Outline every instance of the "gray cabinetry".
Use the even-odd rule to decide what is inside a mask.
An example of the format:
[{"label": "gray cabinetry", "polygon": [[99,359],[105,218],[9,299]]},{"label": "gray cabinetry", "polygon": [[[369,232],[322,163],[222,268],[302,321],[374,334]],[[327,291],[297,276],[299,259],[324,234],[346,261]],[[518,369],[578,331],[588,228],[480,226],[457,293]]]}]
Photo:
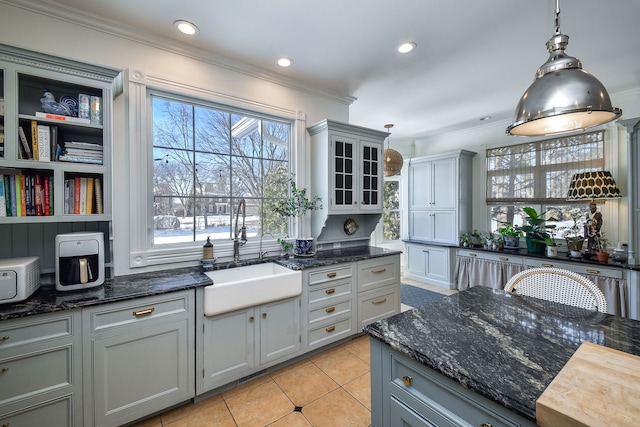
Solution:
[{"label": "gray cabinetry", "polygon": [[372,427],[419,426],[473,426],[490,425],[496,427],[536,426],[534,423],[507,409],[465,388],[461,385],[392,349],[375,339],[370,339],[371,353],[372,411]]},{"label": "gray cabinetry", "polygon": [[356,317],[354,276],[356,267],[355,263],[343,263],[335,265],[310,269],[303,272],[303,303],[305,307],[303,314],[303,347],[308,350],[315,349],[357,333],[356,328]]},{"label": "gray cabinetry", "polygon": [[382,156],[383,142],[386,136],[384,132],[332,121],[325,120],[307,129],[311,136],[311,158],[313,159],[312,180],[314,184],[313,191],[322,197],[326,208],[325,213],[334,214],[382,213],[383,160]]},{"label": "gray cabinetry", "polygon": [[457,244],[460,231],[469,231],[471,222],[471,196],[472,158],[476,153],[463,150],[412,159],[408,168],[409,192],[409,239],[416,240]]},{"label": "gray cabinetry", "polygon": [[124,424],[194,397],[194,304],[193,291],[182,291],[164,295],[142,298],[124,302],[103,305],[83,310],[84,340],[84,394],[87,400],[85,404],[85,424],[97,426],[116,426]]},{"label": "gray cabinetry", "polygon": [[299,353],[301,346],[300,323],[300,298],[296,297],[209,317],[205,317],[202,313],[198,314],[198,330],[204,332],[196,338],[198,342],[197,394],[201,394],[293,357]]},{"label": "gray cabinetry", "polygon": [[453,261],[455,250],[448,247],[415,243],[406,243],[406,264],[404,274],[407,278],[424,282],[449,289],[453,289],[452,278],[452,273]]},{"label": "gray cabinetry", "polygon": [[0,323],[0,425],[5,426],[82,426],[82,408],[83,404],[82,383],[82,354],[81,315],[78,309],[49,315],[32,316],[27,318],[4,321]]},{"label": "gray cabinetry", "polygon": [[358,262],[358,330],[366,325],[375,321],[400,312],[400,262],[399,255],[394,255]]}]

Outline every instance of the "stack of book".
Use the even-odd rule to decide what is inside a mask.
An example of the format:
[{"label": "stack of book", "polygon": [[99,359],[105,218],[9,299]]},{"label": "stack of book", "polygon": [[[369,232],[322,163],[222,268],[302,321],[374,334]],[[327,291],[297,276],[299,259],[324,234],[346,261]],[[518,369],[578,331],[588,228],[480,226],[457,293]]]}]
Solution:
[{"label": "stack of book", "polygon": [[56,155],[56,160],[60,161],[82,163],[99,164],[103,164],[103,149],[102,145],[96,143],[71,141],[72,142],[64,142],[62,146],[59,146]]},{"label": "stack of book", "polygon": [[102,186],[100,178],[88,177],[75,177],[64,180],[64,214],[104,214]]},{"label": "stack of book", "polygon": [[23,216],[50,216],[54,215],[54,207],[53,198],[54,194],[53,177],[50,175],[44,175],[34,172],[30,173],[10,175],[4,175],[0,174],[0,216],[20,217]]}]

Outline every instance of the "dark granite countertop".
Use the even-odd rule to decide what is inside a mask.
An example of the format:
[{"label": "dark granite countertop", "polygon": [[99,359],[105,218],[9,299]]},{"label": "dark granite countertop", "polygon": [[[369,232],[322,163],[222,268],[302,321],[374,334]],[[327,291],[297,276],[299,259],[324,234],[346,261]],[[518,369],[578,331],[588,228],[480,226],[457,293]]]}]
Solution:
[{"label": "dark granite countertop", "polygon": [[640,321],[582,309],[483,287],[475,287],[366,326],[363,330],[369,335],[481,395],[535,422],[535,402],[584,340],[640,356]]},{"label": "dark granite countertop", "polygon": [[[203,273],[203,267],[191,267],[114,277],[114,279],[107,279],[103,285],[85,290],[69,291],[57,291],[54,285],[43,285],[25,301],[0,305],[0,321],[34,315],[126,300],[211,285],[211,279]],[[214,264],[213,270],[265,262],[275,262],[291,269],[297,270],[368,259],[401,253],[402,252],[366,246],[318,252],[312,257],[296,257],[292,259],[280,257],[271,257],[260,260],[256,259],[242,260],[238,263],[228,262]]]},{"label": "dark granite countertop", "polygon": [[481,246],[465,247],[457,245],[425,241],[419,240],[407,239],[402,242],[409,243],[422,244],[462,249],[498,254],[515,255],[541,259],[552,260],[562,262],[569,262],[579,264],[591,265],[605,267],[610,267],[640,271],[640,265],[635,265],[613,261],[612,256],[607,263],[597,261],[597,260],[586,255],[581,258],[570,257],[567,252],[560,252],[557,257],[548,257],[544,254],[537,254],[528,252],[526,248],[521,247],[516,249],[506,248],[500,251],[496,250],[485,249]]}]

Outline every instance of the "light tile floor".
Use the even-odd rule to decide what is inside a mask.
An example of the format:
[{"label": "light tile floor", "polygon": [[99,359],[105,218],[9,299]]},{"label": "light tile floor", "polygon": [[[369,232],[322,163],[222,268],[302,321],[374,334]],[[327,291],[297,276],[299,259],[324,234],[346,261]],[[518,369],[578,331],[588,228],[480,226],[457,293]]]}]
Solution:
[{"label": "light tile floor", "polygon": [[[135,427],[304,427],[367,427],[371,425],[369,336],[364,335],[312,356],[272,373],[252,380],[234,389],[199,402],[187,404],[136,424]],[[448,295],[456,292],[410,280],[403,280],[403,282]],[[403,304],[402,311],[412,308]]]}]

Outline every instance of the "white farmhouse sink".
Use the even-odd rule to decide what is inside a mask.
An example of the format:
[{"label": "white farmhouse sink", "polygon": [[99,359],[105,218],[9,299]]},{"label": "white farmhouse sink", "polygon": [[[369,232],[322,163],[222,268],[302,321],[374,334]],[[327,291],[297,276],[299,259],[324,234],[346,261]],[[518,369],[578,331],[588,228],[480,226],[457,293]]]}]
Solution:
[{"label": "white farmhouse sink", "polygon": [[204,312],[207,317],[239,309],[258,305],[300,295],[302,291],[302,276],[301,271],[295,271],[274,263],[264,263],[239,267],[206,272],[205,274],[211,278],[214,284],[204,288]]}]

